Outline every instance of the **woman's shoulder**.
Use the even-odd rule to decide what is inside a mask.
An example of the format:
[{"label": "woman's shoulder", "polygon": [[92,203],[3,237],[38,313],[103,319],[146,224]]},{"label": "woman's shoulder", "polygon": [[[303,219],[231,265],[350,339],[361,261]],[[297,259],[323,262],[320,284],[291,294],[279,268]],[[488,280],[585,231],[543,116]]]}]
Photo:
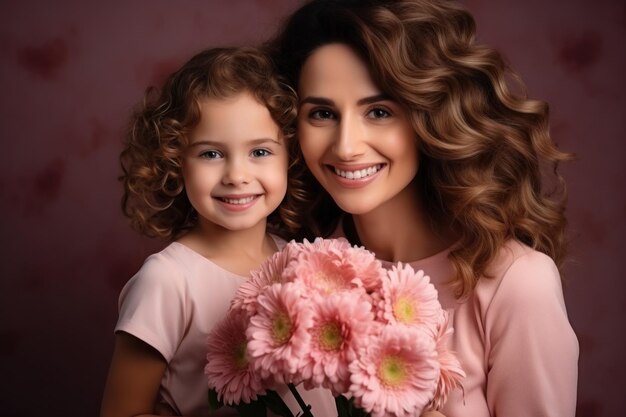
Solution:
[{"label": "woman's shoulder", "polygon": [[511,239],[506,242],[498,252],[494,260],[488,269],[487,274],[496,279],[502,279],[521,274],[528,276],[544,275],[546,274],[558,276],[558,269],[553,259],[544,253],[530,247],[520,241]]},{"label": "woman's shoulder", "polygon": [[505,243],[488,269],[485,279],[481,279],[476,291],[482,291],[490,294],[490,299],[512,304],[531,304],[527,307],[537,306],[544,302],[551,303],[557,300],[562,304],[563,296],[559,271],[554,261],[547,255],[528,246],[521,242],[514,240],[510,240]]}]

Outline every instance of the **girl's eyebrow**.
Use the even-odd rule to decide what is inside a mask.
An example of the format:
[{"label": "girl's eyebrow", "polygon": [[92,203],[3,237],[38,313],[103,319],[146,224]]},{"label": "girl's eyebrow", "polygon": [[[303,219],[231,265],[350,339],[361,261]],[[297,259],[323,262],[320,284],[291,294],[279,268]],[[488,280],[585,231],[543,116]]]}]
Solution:
[{"label": "girl's eyebrow", "polygon": [[278,139],[270,138],[260,138],[256,139],[253,139],[247,142],[248,144],[253,145],[260,145],[266,143],[274,143],[280,145],[281,143]]},{"label": "girl's eyebrow", "polygon": [[190,146],[188,147],[205,146],[212,146],[217,147],[223,145],[223,143],[214,141],[204,140],[198,140],[200,141],[195,141],[188,145]]},{"label": "girl's eyebrow", "polygon": [[[245,142],[247,145],[251,145],[256,146],[266,143],[274,143],[279,145],[282,143],[276,139],[270,138],[260,138],[256,139],[252,139]],[[189,145],[190,147],[201,146],[212,146],[217,147],[224,146],[225,142],[214,141],[208,140],[201,140],[193,142]]]},{"label": "girl's eyebrow", "polygon": [[[328,98],[311,96],[307,96],[300,101],[300,105],[307,103],[317,105],[326,105],[330,106],[334,105],[334,101]],[[382,93],[360,99],[357,101],[357,105],[369,104],[381,101],[393,101],[391,97],[386,94]]]}]

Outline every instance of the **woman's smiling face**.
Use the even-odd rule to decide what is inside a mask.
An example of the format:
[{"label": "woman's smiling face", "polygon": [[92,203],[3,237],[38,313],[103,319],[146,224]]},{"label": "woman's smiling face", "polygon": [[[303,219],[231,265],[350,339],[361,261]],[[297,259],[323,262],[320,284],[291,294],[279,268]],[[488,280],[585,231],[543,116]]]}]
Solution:
[{"label": "woman's smiling face", "polygon": [[307,60],[302,69],[299,82],[300,105],[298,119],[298,138],[307,165],[313,174],[342,210],[355,215],[366,214],[395,198],[406,190],[417,173],[418,155],[416,136],[405,109],[386,95],[374,84],[366,64],[351,48],[343,44],[329,44],[316,49]]}]

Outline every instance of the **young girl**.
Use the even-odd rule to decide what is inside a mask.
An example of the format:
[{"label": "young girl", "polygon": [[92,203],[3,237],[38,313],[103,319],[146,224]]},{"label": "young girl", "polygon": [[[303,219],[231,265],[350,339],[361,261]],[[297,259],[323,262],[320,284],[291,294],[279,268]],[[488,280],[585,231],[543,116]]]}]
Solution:
[{"label": "young girl", "polygon": [[[119,301],[119,319],[115,329],[115,347],[102,405],[101,416],[130,416],[160,414],[195,416],[208,415],[208,388],[204,373],[208,333],[225,316],[232,296],[249,273],[285,243],[265,230],[269,219],[290,221],[281,203],[289,187],[287,177],[288,154],[286,143],[293,133],[295,117],[295,95],[276,77],[266,56],[252,48],[237,49],[211,49],[196,55],[169,78],[158,96],[148,93],[142,108],[134,115],[125,148],[121,155],[124,188],[123,209],[135,228],[146,235],[159,237],[172,241],[164,250],[149,257],[139,271],[123,288]],[[335,406],[331,395],[320,390],[302,394],[320,415],[330,415]],[[216,415],[233,415],[235,410],[221,409]]]},{"label": "young girl", "polygon": [[300,209],[301,236],[342,235],[372,251],[388,265],[396,261],[410,262],[415,269],[424,269],[437,287],[442,304],[450,311],[454,328],[453,345],[467,374],[462,391],[453,391],[442,411],[447,417],[575,416],[578,344],[567,317],[558,270],[565,256],[565,200],[560,177],[548,178],[555,192],[550,199],[547,194],[542,169],[569,158],[550,141],[547,104],[512,93],[508,81],[514,80],[497,51],[474,42],[475,26],[472,16],[459,5],[445,0],[313,0],[294,12],[283,30],[271,44],[276,63],[299,95],[296,159],[290,176],[301,184]]}]

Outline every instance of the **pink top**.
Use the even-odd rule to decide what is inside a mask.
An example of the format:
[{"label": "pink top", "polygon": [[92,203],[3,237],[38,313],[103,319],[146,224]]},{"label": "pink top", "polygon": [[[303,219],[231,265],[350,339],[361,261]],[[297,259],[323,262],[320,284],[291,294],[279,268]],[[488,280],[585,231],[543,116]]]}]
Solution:
[{"label": "pink top", "polygon": [[[247,278],[228,272],[181,243],[172,243],[162,251],[148,257],[140,270],[130,279],[121,292],[119,300],[119,317],[115,331],[124,331],[142,340],[160,352],[168,364],[162,379],[159,398],[183,416],[208,416],[207,384],[204,374],[206,359],[206,339],[211,330],[226,313],[238,287]],[[334,400],[329,391],[315,390],[307,392],[300,386],[299,390],[316,412],[316,416],[331,416],[336,414]],[[298,410],[295,400],[286,389],[281,393],[295,414]],[[218,416],[238,415],[232,409],[226,408],[213,415]],[[279,247],[284,246],[284,241],[276,240]]]},{"label": "pink top", "polygon": [[[447,257],[449,250],[411,264],[415,270],[423,269],[438,290],[441,305],[450,312],[454,329],[453,346],[467,375],[463,383],[464,393],[459,390],[452,393],[442,411],[448,417],[571,417],[575,415],[577,380],[578,343],[567,317],[559,274],[551,258],[516,241],[509,241],[501,251],[488,272],[493,278],[481,278],[474,290],[464,300],[456,300],[446,283],[451,279],[453,272],[452,265]],[[382,262],[387,268],[392,263]]]}]

